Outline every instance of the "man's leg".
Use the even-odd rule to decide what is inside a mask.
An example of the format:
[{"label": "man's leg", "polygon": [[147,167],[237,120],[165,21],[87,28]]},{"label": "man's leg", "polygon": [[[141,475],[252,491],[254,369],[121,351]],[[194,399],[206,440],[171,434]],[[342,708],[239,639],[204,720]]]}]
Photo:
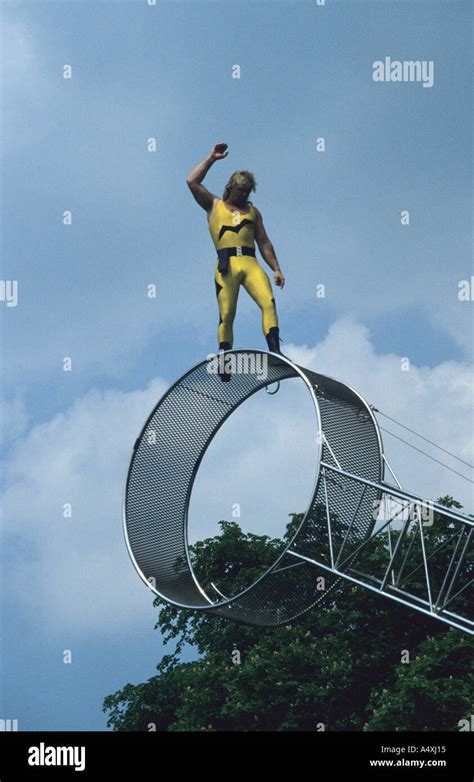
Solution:
[{"label": "man's leg", "polygon": [[242,282],[244,287],[260,308],[262,313],[262,329],[266,339],[268,347],[270,351],[280,353],[278,319],[275,302],[269,278],[267,274],[255,258],[245,256],[245,273]]},{"label": "man's leg", "polygon": [[[220,351],[231,350],[233,343],[233,323],[235,316],[240,282],[235,270],[230,262],[228,271],[224,274],[220,273],[216,267],[215,274],[215,284],[219,313],[218,340]],[[219,372],[222,381],[226,381],[230,380],[230,372]]]}]

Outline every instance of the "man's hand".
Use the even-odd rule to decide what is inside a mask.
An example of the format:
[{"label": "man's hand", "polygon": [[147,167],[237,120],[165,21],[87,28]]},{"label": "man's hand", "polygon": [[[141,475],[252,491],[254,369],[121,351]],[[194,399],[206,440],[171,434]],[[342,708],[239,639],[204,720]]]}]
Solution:
[{"label": "man's hand", "polygon": [[210,154],[210,155],[213,160],[224,159],[228,154],[227,150],[228,146],[226,143],[220,143],[216,144]]},{"label": "man's hand", "polygon": [[279,270],[274,272],[274,281],[277,286],[282,288],[283,289],[285,283],[285,279],[281,271]]}]

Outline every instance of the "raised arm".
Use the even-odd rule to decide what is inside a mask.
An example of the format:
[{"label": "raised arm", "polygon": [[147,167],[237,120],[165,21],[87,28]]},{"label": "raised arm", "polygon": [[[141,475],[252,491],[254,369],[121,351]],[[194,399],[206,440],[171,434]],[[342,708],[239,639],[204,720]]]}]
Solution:
[{"label": "raised arm", "polygon": [[191,173],[188,177],[186,181],[193,196],[199,205],[208,212],[211,209],[214,201],[217,197],[202,185],[202,181],[210,168],[214,162],[227,156],[227,144],[220,143],[215,145],[209,156],[204,159]]}]

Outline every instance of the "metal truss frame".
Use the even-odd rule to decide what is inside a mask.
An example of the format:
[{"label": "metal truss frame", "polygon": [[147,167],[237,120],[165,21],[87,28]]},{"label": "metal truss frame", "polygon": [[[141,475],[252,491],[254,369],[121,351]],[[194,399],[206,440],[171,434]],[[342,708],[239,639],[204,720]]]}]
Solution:
[{"label": "metal truss frame", "polygon": [[[474,519],[451,509],[415,495],[383,481],[378,483],[361,477],[341,468],[339,464],[334,465],[321,461],[321,473],[325,488],[325,505],[330,563],[312,558],[290,549],[286,552],[295,558],[317,566],[330,573],[448,624],[469,634],[474,634],[474,623],[465,610],[464,615],[447,609],[456,599],[474,587],[474,580],[471,576],[474,564],[469,558],[472,553],[472,542]],[[346,557],[344,549],[352,528],[357,510],[348,525],[344,519],[346,531],[342,543],[338,546],[327,488],[329,476],[339,474],[363,487],[362,497],[367,486],[379,489],[382,493],[382,499],[373,533]],[[387,538],[388,561],[381,576],[363,572],[356,567],[363,552],[370,552],[371,545],[385,533]],[[453,549],[448,558],[449,562],[441,584],[436,585],[429,565],[449,543],[453,543]],[[436,530],[446,534],[446,539],[430,551],[426,532],[436,524]],[[426,593],[424,597],[409,591],[408,583],[412,577],[420,572]],[[414,551],[417,538],[420,543],[418,561],[407,574],[407,564]],[[398,506],[394,513],[389,513],[389,518],[380,518],[380,509],[387,505]],[[431,523],[424,523],[427,509],[431,517]],[[386,463],[395,479],[399,483],[385,457]],[[432,519],[436,513],[436,522]]]}]

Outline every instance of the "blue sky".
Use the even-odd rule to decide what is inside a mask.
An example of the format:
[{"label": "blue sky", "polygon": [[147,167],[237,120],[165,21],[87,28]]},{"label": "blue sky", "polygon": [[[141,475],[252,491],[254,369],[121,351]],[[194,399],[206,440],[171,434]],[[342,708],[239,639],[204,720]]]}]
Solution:
[{"label": "blue sky", "polygon": [[[219,196],[232,171],[246,167],[255,173],[258,189],[251,199],[259,208],[287,280],[284,291],[275,291],[283,346],[298,362],[346,381],[379,407],[472,462],[472,301],[458,301],[458,283],[472,275],[472,228],[470,3],[459,0],[327,0],[323,8],[310,0],[158,1],[156,8],[144,2],[76,2],[2,2],[2,279],[19,281],[18,307],[1,306],[3,555],[2,654],[3,698],[0,717],[19,719],[21,729],[103,729],[102,698],[127,683],[148,679],[163,650],[150,597],[132,569],[124,547],[120,515],[121,493],[131,446],[150,409],[170,382],[215,349],[218,319],[213,280],[214,256],[204,212],[195,204],[185,184],[186,177],[218,141],[229,143],[229,157],[213,166],[204,183]],[[410,490],[455,495],[472,511],[469,484],[404,452],[387,440],[387,450]],[[434,61],[434,84],[373,82],[372,62],[384,58]],[[235,346],[265,347],[256,305],[241,292],[235,330]],[[250,443],[240,442],[231,441],[242,458],[238,485],[228,489],[252,504],[258,494],[244,479]],[[290,474],[300,476],[297,437],[280,443]],[[273,418],[268,413],[253,455],[257,465]],[[302,424],[286,409],[284,422],[290,432]],[[71,500],[74,517],[66,524],[60,509]],[[63,649],[73,650],[73,665],[62,664]],[[213,479],[211,458],[200,506],[205,507],[206,482]],[[62,79],[63,64],[72,64],[73,79]],[[73,372],[62,372],[63,357],[72,357]],[[400,225],[401,210],[410,210],[410,226]],[[72,209],[72,226],[63,226],[62,214]],[[157,138],[157,152],[146,151],[149,137]],[[145,294],[150,283],[158,287],[155,301]],[[325,138],[326,152],[316,152],[316,138]],[[325,299],[315,297],[316,285],[325,284]],[[410,358],[410,373],[399,370],[404,357]],[[232,79],[233,65],[240,64],[241,79]]]}]

